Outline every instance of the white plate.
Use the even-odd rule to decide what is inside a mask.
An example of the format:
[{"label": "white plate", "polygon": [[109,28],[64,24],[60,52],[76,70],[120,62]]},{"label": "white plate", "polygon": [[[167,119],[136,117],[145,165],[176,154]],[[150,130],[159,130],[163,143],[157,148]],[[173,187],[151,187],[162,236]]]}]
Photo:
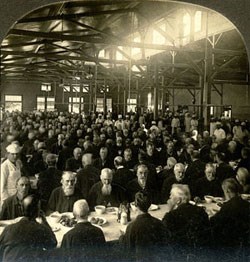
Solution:
[{"label": "white plate", "polygon": [[[88,220],[92,225],[98,226],[102,226],[107,223],[107,221],[105,218],[101,217],[98,217],[94,216],[96,217],[89,217]],[[95,223],[93,220],[93,219],[97,220],[101,219],[102,221],[102,223]]]},{"label": "white plate", "polygon": [[159,206],[154,204],[151,204],[150,208],[149,206],[149,211],[154,211],[159,209]]},{"label": "white plate", "polygon": [[241,194],[242,199],[245,200],[250,200],[250,194]]}]

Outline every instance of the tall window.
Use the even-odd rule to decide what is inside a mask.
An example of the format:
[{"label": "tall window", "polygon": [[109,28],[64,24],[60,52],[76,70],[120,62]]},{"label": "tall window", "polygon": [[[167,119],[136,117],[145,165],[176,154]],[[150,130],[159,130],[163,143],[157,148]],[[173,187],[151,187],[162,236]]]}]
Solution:
[{"label": "tall window", "polygon": [[20,95],[5,95],[5,110],[10,112],[15,111],[22,111],[22,96]]},{"label": "tall window", "polygon": [[131,112],[129,111],[135,112],[136,110],[137,103],[137,99],[131,98],[133,99],[127,99],[127,112]]},{"label": "tall window", "polygon": [[54,111],[55,107],[55,98],[53,97],[47,97],[47,111]]},{"label": "tall window", "polygon": [[37,97],[37,110],[41,111],[45,111],[45,97]]},{"label": "tall window", "polygon": [[195,14],[195,32],[197,32],[201,31],[202,25],[202,12],[200,11],[196,11]]},{"label": "tall window", "polygon": [[80,113],[84,108],[84,98],[82,97],[69,97],[68,111],[71,113]]},{"label": "tall window", "polygon": [[107,112],[112,112],[112,98],[107,98],[106,100]]},{"label": "tall window", "polygon": [[188,36],[190,34],[191,28],[191,18],[189,13],[186,13],[183,17],[183,36]]},{"label": "tall window", "polygon": [[96,111],[99,112],[104,112],[104,99],[102,98],[97,98],[96,103]]},{"label": "tall window", "polygon": [[55,98],[53,97],[46,97],[38,96],[37,99],[37,110],[42,111],[54,111],[55,107]]},{"label": "tall window", "polygon": [[151,109],[152,107],[152,94],[150,93],[148,93],[148,98],[147,96],[148,100],[148,108]]}]

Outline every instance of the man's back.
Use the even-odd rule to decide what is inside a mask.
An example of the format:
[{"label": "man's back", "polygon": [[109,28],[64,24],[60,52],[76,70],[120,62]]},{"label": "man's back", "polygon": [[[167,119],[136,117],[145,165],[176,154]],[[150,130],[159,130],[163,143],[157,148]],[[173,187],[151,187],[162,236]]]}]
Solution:
[{"label": "man's back", "polygon": [[40,224],[34,221],[31,221],[26,218],[22,218],[18,223],[6,227],[0,236],[0,260],[1,258],[5,261],[33,261],[42,254],[45,249],[51,249],[56,247],[57,242],[54,234],[48,226]]},{"label": "man's back", "polygon": [[209,220],[207,215],[203,209],[199,207],[184,203],[182,204],[176,209],[166,214],[165,215],[162,221],[166,227],[170,232],[171,236],[171,242],[176,245],[192,247],[197,246],[201,246],[209,243],[210,239],[210,227]]},{"label": "man's back", "polygon": [[157,255],[161,256],[161,252],[165,254],[165,259],[168,254],[164,251],[167,247],[167,236],[165,228],[161,221],[153,217],[150,214],[146,213],[144,214],[138,215],[136,219],[128,225],[125,235],[121,237],[120,241],[123,243],[125,252],[129,252],[131,256],[135,256],[139,261],[141,258],[143,262],[146,258],[148,260],[152,259],[156,259]]},{"label": "man's back", "polygon": [[96,227],[92,225],[88,222],[84,222],[80,223],[77,223],[74,228],[65,234],[62,241],[61,248],[65,248],[67,249],[71,248],[76,249],[79,251],[86,251],[97,248],[105,243],[105,240],[104,235],[101,229]]},{"label": "man's back", "polygon": [[211,218],[211,226],[212,224],[215,240],[215,242],[220,246],[239,246],[242,244],[249,245],[250,243],[248,243],[250,234],[250,203],[249,203],[238,196],[233,198],[223,205],[221,209],[215,216]]}]

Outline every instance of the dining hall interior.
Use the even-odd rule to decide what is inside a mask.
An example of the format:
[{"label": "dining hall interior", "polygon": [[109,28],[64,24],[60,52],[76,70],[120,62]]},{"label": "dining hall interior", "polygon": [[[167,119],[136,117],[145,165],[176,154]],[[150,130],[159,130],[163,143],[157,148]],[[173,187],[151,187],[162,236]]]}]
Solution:
[{"label": "dining hall interior", "polygon": [[100,0],[61,1],[57,0],[30,0],[21,4],[15,0],[0,0],[0,117],[1,151],[0,184],[0,261],[215,261],[250,261],[250,101],[249,60],[250,36],[248,26],[250,7],[248,0],[218,2],[214,0],[201,1],[197,0],[176,1],[140,0],[136,1]]}]

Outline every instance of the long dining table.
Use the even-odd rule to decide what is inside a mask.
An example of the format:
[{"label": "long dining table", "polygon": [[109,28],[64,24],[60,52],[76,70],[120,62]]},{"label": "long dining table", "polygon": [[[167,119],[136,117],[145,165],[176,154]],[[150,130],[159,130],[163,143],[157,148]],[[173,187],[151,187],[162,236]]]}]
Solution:
[{"label": "long dining table", "polygon": [[[123,225],[117,221],[117,212],[105,212],[101,215],[97,215],[96,212],[91,212],[88,217],[96,217],[101,218],[106,222],[102,226],[98,226],[103,230],[104,235],[107,242],[114,241],[118,240],[121,234],[121,231],[125,233],[127,225]],[[51,227],[56,237],[57,241],[57,247],[60,247],[63,237],[68,231],[72,229],[72,227],[68,227],[63,225],[59,222],[58,218],[57,222],[53,216],[47,216],[46,218],[48,223]],[[152,216],[157,218],[162,219],[166,213],[170,211],[167,203],[162,205],[157,205],[157,209],[149,211]],[[216,213],[220,210],[220,206],[215,203],[208,203],[204,202],[197,205],[204,208],[208,215],[210,217]],[[5,226],[11,224],[18,222],[21,218],[16,218],[18,219],[0,221],[0,234],[1,234]],[[136,218],[136,212],[131,209],[131,222]],[[73,217],[73,213],[63,213],[58,216],[65,215],[69,217]]]}]

